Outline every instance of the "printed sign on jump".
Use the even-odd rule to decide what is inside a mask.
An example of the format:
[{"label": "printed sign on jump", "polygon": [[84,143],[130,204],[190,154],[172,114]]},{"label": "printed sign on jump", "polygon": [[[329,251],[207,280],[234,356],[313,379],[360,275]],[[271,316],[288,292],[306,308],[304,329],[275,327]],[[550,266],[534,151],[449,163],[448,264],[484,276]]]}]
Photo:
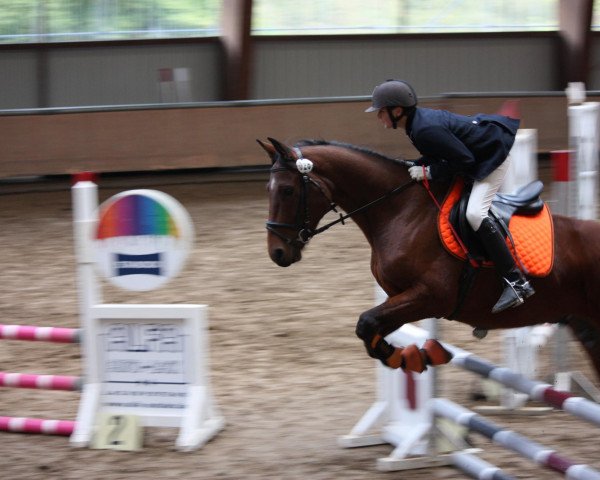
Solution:
[{"label": "printed sign on jump", "polygon": [[104,377],[103,382],[104,389],[103,393],[104,403],[109,407],[130,408],[185,409],[187,387],[192,382],[186,369],[186,350],[191,347],[185,343],[190,339],[179,322],[169,323],[145,323],[134,321],[113,320],[102,323]]},{"label": "printed sign on jump", "polygon": [[179,273],[189,252],[194,235],[192,223],[187,212],[178,201],[165,193],[153,190],[130,190],[114,196],[101,205],[95,240],[97,263],[103,276],[116,286],[129,290],[139,291],[154,290]]}]

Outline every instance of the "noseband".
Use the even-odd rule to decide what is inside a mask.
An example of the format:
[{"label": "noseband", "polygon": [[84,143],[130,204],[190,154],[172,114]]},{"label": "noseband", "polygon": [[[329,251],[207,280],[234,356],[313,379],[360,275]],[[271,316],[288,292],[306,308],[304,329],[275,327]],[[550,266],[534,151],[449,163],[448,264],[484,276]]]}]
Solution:
[{"label": "noseband", "polygon": [[[322,232],[339,223],[344,224],[345,220],[372,207],[405,190],[418,182],[411,180],[397,187],[380,197],[344,215],[338,212],[336,208],[337,205],[329,198],[319,183],[313,179],[306,173],[296,172],[302,177],[300,201],[296,213],[296,220],[295,224],[276,222],[269,219],[266,223],[267,230],[277,236],[290,245],[297,246],[302,246],[308,243],[312,237]],[[325,214],[331,211],[338,213],[339,218],[319,228],[314,230],[309,227],[310,219],[308,207],[308,200],[309,184],[315,185],[320,193],[326,198],[330,206]],[[285,228],[294,230],[298,232],[296,238],[289,237],[277,230],[281,228]],[[290,168],[280,167],[270,169],[271,174],[282,171],[294,171]],[[302,158],[300,150],[295,148],[298,158]],[[405,162],[407,166],[412,162]]]}]

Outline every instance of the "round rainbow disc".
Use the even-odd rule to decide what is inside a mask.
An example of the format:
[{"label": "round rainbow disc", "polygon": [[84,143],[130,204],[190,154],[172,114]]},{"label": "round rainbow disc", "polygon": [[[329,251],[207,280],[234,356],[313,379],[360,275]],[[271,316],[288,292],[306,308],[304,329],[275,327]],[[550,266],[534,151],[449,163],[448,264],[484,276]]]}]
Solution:
[{"label": "round rainbow disc", "polygon": [[97,264],[102,275],[113,284],[126,290],[143,291],[156,289],[164,284],[180,272],[190,251],[194,236],[193,224],[188,213],[182,205],[171,196],[159,191],[145,189],[122,192],[105,201],[99,208],[98,223],[94,239]]}]

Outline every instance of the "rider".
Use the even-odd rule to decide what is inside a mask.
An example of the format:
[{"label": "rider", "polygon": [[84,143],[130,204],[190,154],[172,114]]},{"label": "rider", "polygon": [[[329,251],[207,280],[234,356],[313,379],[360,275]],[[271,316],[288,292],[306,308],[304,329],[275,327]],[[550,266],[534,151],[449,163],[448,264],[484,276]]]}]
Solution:
[{"label": "rider", "polygon": [[413,86],[402,80],[388,80],[375,88],[372,95],[372,105],[365,112],[377,112],[377,119],[387,128],[403,127],[408,137],[422,156],[409,170],[411,177],[416,180],[449,178],[456,173],[473,182],[466,213],[467,220],[480,239],[503,281],[504,290],[491,312],[496,313],[521,304],[536,292],[516,264],[503,235],[488,214],[491,203],[502,182],[509,167],[508,154],[513,144],[520,120],[498,115],[463,116],[446,111],[417,107],[417,96]]}]

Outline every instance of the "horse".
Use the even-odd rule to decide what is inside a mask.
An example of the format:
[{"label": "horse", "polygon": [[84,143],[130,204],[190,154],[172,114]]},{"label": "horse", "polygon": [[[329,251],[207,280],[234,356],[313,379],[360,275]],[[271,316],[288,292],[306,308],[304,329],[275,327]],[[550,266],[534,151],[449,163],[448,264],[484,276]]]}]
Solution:
[{"label": "horse", "polygon": [[[481,331],[513,328],[545,323],[560,323],[568,325],[587,353],[600,378],[600,222],[582,220],[553,214],[554,244],[554,259],[551,272],[545,277],[532,279],[536,293],[519,307],[492,314],[491,309],[501,292],[501,283],[493,268],[479,268],[474,282],[457,312],[457,305],[465,261],[452,256],[443,248],[437,230],[438,207],[432,198],[443,199],[450,187],[450,181],[429,181],[427,186],[410,178],[406,161],[390,158],[364,147],[337,142],[303,140],[292,147],[270,137],[267,142],[256,140],[271,158],[270,180],[268,184],[269,214],[267,225],[267,246],[270,259],[283,268],[302,260],[302,253],[311,238],[350,217],[361,230],[371,248],[371,269],[373,276],[388,296],[386,301],[360,314],[356,326],[356,334],[364,342],[368,355],[391,367],[421,372],[429,365],[448,363],[452,356],[435,340],[428,341],[420,350],[411,345],[404,348],[391,346],[384,337],[403,325],[425,318],[451,318]],[[332,210],[340,216],[335,222],[319,227],[321,219]],[[347,214],[336,212],[338,206]]]}]

